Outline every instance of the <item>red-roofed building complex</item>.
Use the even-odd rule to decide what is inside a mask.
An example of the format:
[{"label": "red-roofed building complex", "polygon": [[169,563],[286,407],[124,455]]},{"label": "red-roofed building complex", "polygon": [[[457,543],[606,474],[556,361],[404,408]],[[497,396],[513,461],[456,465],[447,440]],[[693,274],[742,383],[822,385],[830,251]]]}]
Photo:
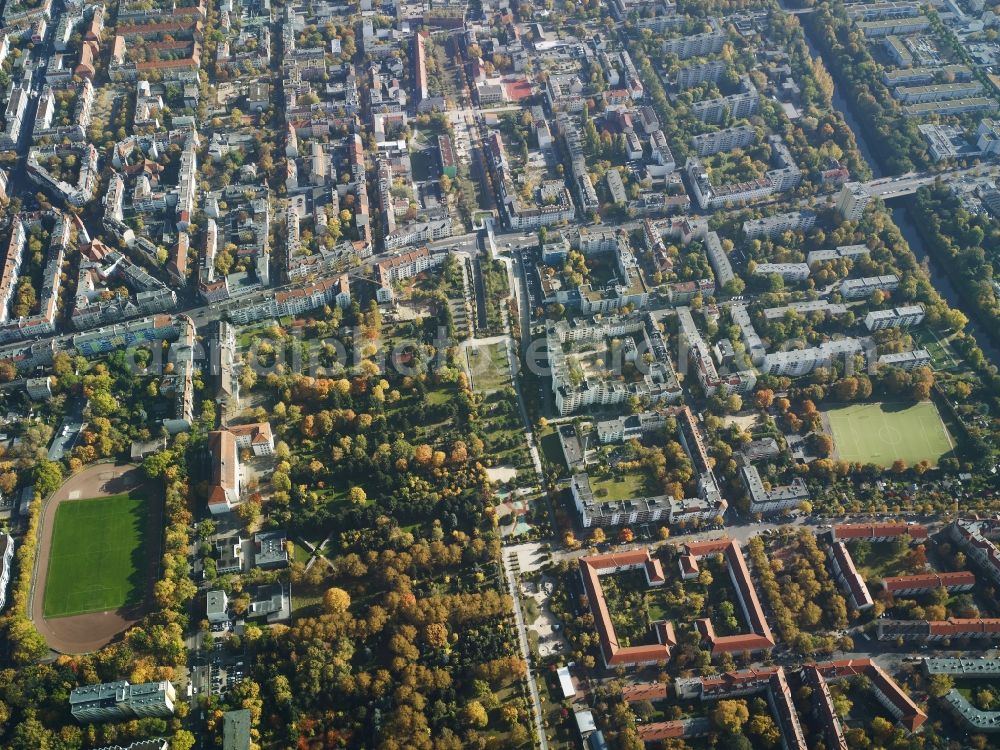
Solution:
[{"label": "red-roofed building complex", "polygon": [[765,692],[769,707],[775,716],[782,735],[784,750],[807,750],[805,735],[795,708],[784,668],[778,666],[727,673],[714,676],[679,679],[674,682],[677,696],[684,699],[719,700]]},{"label": "red-roofed building complex", "polygon": [[814,716],[822,727],[824,743],[826,750],[849,750],[842,726],[836,712],[828,685],[820,671],[815,665],[805,665],[802,670],[803,684],[812,690],[811,702]]},{"label": "red-roofed building complex", "polygon": [[635,570],[643,570],[648,586],[660,586],[666,582],[661,563],[650,557],[648,549],[627,552],[588,556],[579,559],[581,577],[598,633],[605,667],[650,665],[669,660],[671,650],[677,643],[672,624],[663,620],[651,624],[657,638],[657,643],[637,646],[621,646],[618,640],[600,580],[600,576]]},{"label": "red-roofed building complex", "polygon": [[962,550],[966,555],[969,561],[976,565],[991,580],[996,584],[1000,584],[1000,548],[983,534],[983,525],[979,523],[959,520],[954,522],[947,527],[947,534]]},{"label": "red-roofed building complex", "polygon": [[235,435],[237,446],[240,450],[251,450],[255,456],[270,455],[274,452],[274,441],[272,431],[269,422],[262,422],[242,425],[229,426],[228,430]]},{"label": "red-roofed building complex", "polygon": [[878,623],[877,636],[879,640],[897,640],[926,642],[960,640],[964,639],[1000,642],[1000,618],[951,618],[941,621],[880,619]]},{"label": "red-roofed building complex", "polygon": [[958,571],[956,572],[930,573],[915,575],[886,577],[883,581],[883,589],[895,596],[922,594],[940,588],[944,588],[951,592],[959,592],[971,590],[974,586],[976,581],[975,575],[967,571]]},{"label": "red-roofed building complex", "polygon": [[927,715],[892,678],[877,664],[869,659],[865,658],[825,662],[814,665],[825,681],[830,682],[853,676],[864,675],[868,678],[881,705],[910,732],[914,732],[928,719]]},{"label": "red-roofed building complex", "polygon": [[843,541],[835,541],[829,549],[828,553],[836,579],[847,595],[849,604],[858,611],[863,611],[872,607],[874,603],[867,585],[856,569],[852,556]]},{"label": "red-roofed building complex", "polygon": [[762,608],[741,549],[736,541],[724,538],[721,539],[686,544],[686,555],[695,561],[699,558],[719,553],[723,555],[745,619],[750,628],[750,632],[727,636],[718,636],[711,621],[706,618],[695,622],[704,639],[711,647],[712,654],[764,651],[774,647],[775,642]]},{"label": "red-roofed building complex", "polygon": [[925,540],[928,534],[926,527],[918,524],[898,523],[883,523],[881,524],[841,524],[833,526],[831,534],[834,541],[841,540],[848,541],[862,539],[873,542],[880,542],[889,541],[899,536],[907,534],[914,540]]},{"label": "red-roofed building complex", "polygon": [[238,503],[240,496],[240,469],[235,437],[232,432],[223,430],[209,432],[208,441],[212,464],[212,477],[209,488],[208,503],[209,510],[214,515],[230,512]]}]

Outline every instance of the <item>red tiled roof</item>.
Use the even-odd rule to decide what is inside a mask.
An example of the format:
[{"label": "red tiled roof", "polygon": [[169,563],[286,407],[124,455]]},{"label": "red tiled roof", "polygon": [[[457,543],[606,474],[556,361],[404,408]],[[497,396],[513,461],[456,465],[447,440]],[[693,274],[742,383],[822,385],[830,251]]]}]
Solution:
[{"label": "red tiled roof", "polygon": [[403,265],[420,257],[429,255],[429,251],[427,247],[423,247],[419,249],[385,260],[379,262],[377,266],[381,269],[389,269],[399,265]]},{"label": "red tiled roof", "polygon": [[927,539],[927,527],[918,524],[896,523],[884,523],[882,524],[840,524],[833,527],[836,539],[867,539],[900,536],[906,534],[910,535],[913,539]]},{"label": "red tiled roof", "polygon": [[[657,634],[662,643],[622,648],[618,640],[599,578],[598,571],[625,566],[643,565],[651,581],[659,562],[651,559],[647,549],[627,552],[588,556],[579,559],[581,574],[606,663],[610,666],[623,665],[655,661],[669,660],[671,648],[677,643],[671,624],[661,622],[656,624]],[[663,575],[660,567],[659,576]]]},{"label": "red tiled roof", "polygon": [[1000,618],[952,618],[945,621],[927,621],[930,636],[960,636],[982,633],[1000,633]]},{"label": "red tiled roof", "polygon": [[879,665],[867,658],[830,661],[816,664],[815,669],[826,679],[836,679],[863,674],[868,677],[884,699],[890,701],[902,714],[900,721],[911,732],[915,731],[927,720],[927,716],[889,674],[884,671]]},{"label": "red tiled roof", "polygon": [[705,556],[711,554],[723,552],[730,545],[731,541],[727,536],[719,539],[697,542],[692,542],[685,545],[688,554],[696,558]]},{"label": "red tiled roof", "polygon": [[646,562],[646,573],[650,582],[665,582],[665,577],[661,562],[659,559],[652,559]]},{"label": "red tiled roof", "polygon": [[171,21],[169,22],[118,26],[115,33],[120,36],[134,35],[155,34],[174,31],[192,31],[196,33],[201,30],[201,21],[190,22],[186,21]]},{"label": "red tiled roof", "polygon": [[893,592],[918,588],[925,589],[947,588],[952,587],[974,585],[976,580],[974,574],[968,571],[959,571],[955,572],[933,573],[915,575],[887,577],[883,579],[883,584],[886,591]]},{"label": "red tiled roof", "polygon": [[666,683],[654,682],[648,683],[634,683],[626,686],[623,690],[623,697],[626,702],[637,702],[647,700],[653,701],[662,700],[667,697]]},{"label": "red tiled roof", "polygon": [[85,42],[81,47],[79,62],[73,73],[77,75],[93,77],[95,72],[94,61],[95,51],[93,48],[94,42]]},{"label": "red tiled roof", "polygon": [[768,642],[773,646],[774,640],[759,600],[744,557],[738,544],[734,540],[725,553],[732,572],[743,595],[744,604],[749,613],[751,628]]},{"label": "red tiled roof", "polygon": [[869,589],[861,576],[857,571],[852,556],[843,541],[837,540],[832,546],[831,550],[843,577],[847,584],[857,606],[861,607],[870,606],[873,602]]},{"label": "red tiled roof", "polygon": [[741,549],[737,542],[728,538],[688,543],[685,549],[693,559],[716,553],[723,553],[742,602],[748,614],[750,633],[743,633],[731,636],[717,636],[711,622],[707,619],[697,621],[697,625],[701,631],[705,640],[710,642],[713,654],[765,650],[773,647],[775,643],[772,633],[763,611]]},{"label": "red tiled roof", "polygon": [[680,564],[683,573],[688,574],[699,573],[699,566],[695,557],[690,554],[681,555]]},{"label": "red tiled roof", "polygon": [[783,668],[780,667],[764,667],[760,669],[751,669],[735,672],[727,672],[720,675],[701,677],[703,693],[708,694],[720,691],[728,691],[757,683],[764,683]]},{"label": "red tiled roof", "polygon": [[269,422],[261,422],[239,425],[232,425],[227,428],[234,436],[239,437],[249,436],[252,443],[267,443],[271,442],[272,436],[272,431]]},{"label": "red tiled roof", "polygon": [[774,647],[774,641],[756,633],[742,633],[729,636],[717,636],[712,622],[707,618],[696,620],[696,625],[704,638],[711,646],[711,652],[713,656],[725,653],[736,653],[760,651],[769,649]]},{"label": "red tiled roof", "polygon": [[236,447],[235,436],[229,431],[211,431],[208,435],[209,449],[212,455],[212,478],[208,501],[209,505],[228,504],[226,494],[228,490],[235,490],[237,486],[236,475],[238,471],[236,460]]},{"label": "red tiled roof", "polygon": [[642,725],[637,728],[639,739],[646,743],[667,739],[679,739],[684,737],[685,731],[685,722],[679,721],[668,721],[654,722]]}]

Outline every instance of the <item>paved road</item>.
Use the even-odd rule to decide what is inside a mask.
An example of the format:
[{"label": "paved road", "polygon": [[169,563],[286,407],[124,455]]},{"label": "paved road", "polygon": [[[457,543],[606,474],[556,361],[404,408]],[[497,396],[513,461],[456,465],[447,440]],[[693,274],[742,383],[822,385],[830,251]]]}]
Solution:
[{"label": "paved road", "polygon": [[882,178],[863,183],[872,196],[887,200],[913,194],[920,188],[932,184],[938,180],[949,181],[969,175],[994,176],[1000,174],[1000,167],[982,165],[966,169],[958,169],[935,173],[931,172],[909,173],[899,176]]}]

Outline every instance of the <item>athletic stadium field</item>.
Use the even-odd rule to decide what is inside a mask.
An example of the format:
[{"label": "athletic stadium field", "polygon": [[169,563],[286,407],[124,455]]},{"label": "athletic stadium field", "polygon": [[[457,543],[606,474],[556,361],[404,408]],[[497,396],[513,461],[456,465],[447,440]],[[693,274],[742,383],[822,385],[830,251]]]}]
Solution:
[{"label": "athletic stadium field", "polygon": [[835,456],[843,461],[875,464],[888,467],[901,458],[909,467],[925,460],[935,467],[940,459],[953,452],[954,444],[934,404],[929,401],[915,403],[902,403],[886,402],[848,405],[825,411],[835,445]]},{"label": "athletic stadium field", "polygon": [[61,503],[56,511],[44,593],[44,617],[50,618],[113,610],[141,603],[144,595],[147,562],[145,545],[147,528],[148,499],[131,492],[98,498],[77,500]]}]

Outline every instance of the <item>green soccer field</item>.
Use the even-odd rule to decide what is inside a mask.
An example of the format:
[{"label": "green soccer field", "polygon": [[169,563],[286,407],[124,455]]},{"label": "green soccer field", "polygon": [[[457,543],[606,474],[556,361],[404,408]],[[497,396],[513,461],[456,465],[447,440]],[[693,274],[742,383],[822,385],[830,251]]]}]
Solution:
[{"label": "green soccer field", "polygon": [[900,458],[910,467],[925,460],[935,467],[939,460],[953,451],[954,445],[934,404],[928,401],[914,404],[890,403],[857,404],[833,409],[826,412],[832,430],[837,456],[842,460],[850,462],[871,463],[887,467]]},{"label": "green soccer field", "polygon": [[121,494],[107,497],[63,502],[56,512],[44,594],[44,617],[60,617],[116,609],[141,602],[144,592],[146,561],[145,539],[147,523],[148,499],[130,494]]}]

